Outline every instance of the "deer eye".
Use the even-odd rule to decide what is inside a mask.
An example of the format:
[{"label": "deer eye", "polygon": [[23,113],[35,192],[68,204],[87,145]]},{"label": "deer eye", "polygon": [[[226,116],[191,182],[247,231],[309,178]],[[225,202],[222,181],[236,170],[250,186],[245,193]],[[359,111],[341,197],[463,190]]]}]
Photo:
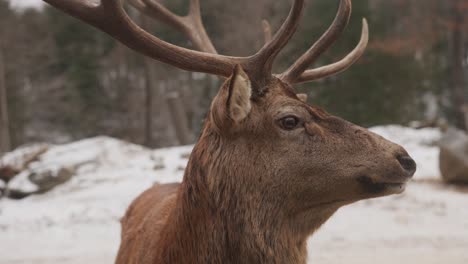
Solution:
[{"label": "deer eye", "polygon": [[281,119],[280,120],[280,125],[282,129],[287,130],[292,130],[298,127],[299,123],[299,119],[297,117],[293,116],[287,116]]}]

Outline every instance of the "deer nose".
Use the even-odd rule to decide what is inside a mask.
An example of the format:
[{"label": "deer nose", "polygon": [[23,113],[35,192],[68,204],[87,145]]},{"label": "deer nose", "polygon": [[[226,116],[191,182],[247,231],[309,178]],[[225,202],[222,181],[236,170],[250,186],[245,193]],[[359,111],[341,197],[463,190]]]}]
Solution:
[{"label": "deer nose", "polygon": [[409,177],[412,177],[414,174],[416,170],[416,166],[417,167],[415,162],[410,156],[406,155],[400,155],[396,157],[401,166],[407,173]]}]

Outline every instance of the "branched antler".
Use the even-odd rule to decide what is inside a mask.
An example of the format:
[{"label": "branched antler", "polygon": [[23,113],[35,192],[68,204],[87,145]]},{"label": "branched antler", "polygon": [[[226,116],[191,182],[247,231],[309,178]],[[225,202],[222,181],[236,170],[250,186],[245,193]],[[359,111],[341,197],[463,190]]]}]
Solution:
[{"label": "branched antler", "polygon": [[335,74],[344,70],[350,66],[363,54],[368,42],[368,28],[366,20],[363,21],[363,26],[361,40],[355,50],[342,60],[342,61],[313,70],[307,70],[308,67],[319,58],[319,56],[329,49],[342,33],[348,24],[352,9],[351,0],[341,0],[338,12],[332,24],[329,28],[313,46],[303,55],[285,72],[281,75],[281,79],[286,82],[293,84],[310,81],[329,76]]},{"label": "branched antler", "polygon": [[256,70],[257,76],[271,75],[273,64],[276,58],[279,53],[289,41],[297,30],[298,25],[303,13],[304,5],[304,0],[294,0],[291,10],[287,18],[275,35],[272,37],[271,41],[267,42],[259,52],[252,57],[254,65],[258,66]]},{"label": "branched antler", "polygon": [[188,14],[185,16],[180,16],[175,14],[169,10],[163,5],[155,0],[128,0],[131,5],[143,13],[154,19],[162,22],[178,30],[187,36],[197,50],[209,53],[218,54],[203,24],[200,9],[200,4],[199,0],[191,0]]},{"label": "branched antler", "polygon": [[361,58],[366,49],[368,43],[369,37],[368,24],[366,20],[367,19],[363,19],[363,24],[360,42],[358,44],[353,51],[346,56],[341,60],[335,63],[314,69],[307,70],[302,73],[293,83],[295,84],[308,82],[320,79],[337,74],[344,71],[354,64],[357,60]]},{"label": "branched antler", "polygon": [[[264,35],[266,43],[257,53],[249,57],[234,57],[218,55],[202,23],[199,0],[190,0],[190,8],[187,16],[180,16],[173,13],[156,0],[127,0],[136,8],[142,12],[171,26],[186,34],[196,48],[202,52],[191,50],[173,45],[162,40],[143,30],[130,19],[124,10],[122,0],[103,0],[96,2],[89,0],[42,0],[55,7],[105,32],[130,48],[144,55],[179,68],[190,71],[209,73],[224,77],[230,76],[235,65],[241,65],[252,80],[259,87],[271,78],[273,64],[278,54],[288,42],[296,31],[304,8],[304,0],[294,0],[289,14],[285,21],[275,35],[271,38],[271,29],[268,24],[264,22]],[[316,43],[285,72],[278,76],[284,81],[291,84],[311,81],[338,73],[348,68],[363,54],[368,42],[368,28],[367,23],[364,19],[361,39],[358,45],[352,52],[339,62],[315,69],[306,69],[336,41],[347,25],[351,14],[351,0],[340,0],[340,6],[336,17],[332,25]]]},{"label": "branched antler", "polygon": [[[179,47],[166,42],[143,30],[130,19],[124,10],[122,0],[102,0],[98,3],[87,0],[42,0],[53,6],[105,32],[130,48],[146,56],[188,71],[203,72],[228,77],[236,64],[242,65],[244,69],[252,75],[252,79],[261,83],[263,79],[271,78],[271,66],[276,56],[295,32],[303,7],[304,0],[294,0],[293,7],[286,21],[272,40],[268,43],[257,53],[250,57],[231,57],[205,52],[200,52]],[[199,9],[198,1],[193,1],[189,16],[198,17]],[[168,10],[159,6],[159,12],[165,12],[167,19],[174,22],[181,19],[170,16]],[[149,7],[149,0],[142,0],[136,5]]]},{"label": "branched antler", "polygon": [[187,49],[170,44],[158,38],[143,30],[130,19],[126,13],[122,5],[122,0],[101,0],[99,4],[88,0],[44,0],[44,1],[65,12],[105,32],[130,48],[144,55],[160,61],[188,71],[203,72],[228,77],[232,72],[234,65],[239,64],[246,64],[246,58],[231,57],[208,53],[205,53]]}]

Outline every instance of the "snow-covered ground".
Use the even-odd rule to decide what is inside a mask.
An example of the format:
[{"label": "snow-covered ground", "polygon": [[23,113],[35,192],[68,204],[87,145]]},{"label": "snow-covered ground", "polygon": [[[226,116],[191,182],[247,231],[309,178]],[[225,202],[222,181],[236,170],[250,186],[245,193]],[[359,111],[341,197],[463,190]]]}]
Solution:
[{"label": "snow-covered ground", "polygon": [[[52,168],[65,165],[80,165],[77,174],[69,181],[57,187],[49,193],[30,197],[20,201],[0,200],[0,264],[46,263],[55,264],[113,263],[120,238],[119,219],[132,199],[155,182],[164,182],[180,181],[190,147],[151,150],[106,137],[99,137],[60,146],[52,146],[39,162],[30,166],[37,168]],[[395,126],[372,128],[376,132],[404,146],[418,163],[418,172],[403,195],[363,201],[343,208],[310,239],[309,263],[364,263],[437,264],[441,263],[468,264],[468,189],[444,185],[440,180],[438,166],[438,149],[434,145],[440,137],[439,131],[432,129],[416,130]],[[28,182],[27,175],[21,175],[11,183],[15,188],[34,189]]]}]

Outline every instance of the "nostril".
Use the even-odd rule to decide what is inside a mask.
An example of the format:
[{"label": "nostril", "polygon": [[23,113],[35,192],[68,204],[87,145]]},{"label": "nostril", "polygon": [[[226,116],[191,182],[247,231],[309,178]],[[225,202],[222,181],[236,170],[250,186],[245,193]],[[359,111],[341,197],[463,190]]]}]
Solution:
[{"label": "nostril", "polygon": [[414,160],[409,156],[405,156],[398,156],[397,159],[404,170],[407,171],[410,176],[413,176],[416,170],[416,164]]}]

